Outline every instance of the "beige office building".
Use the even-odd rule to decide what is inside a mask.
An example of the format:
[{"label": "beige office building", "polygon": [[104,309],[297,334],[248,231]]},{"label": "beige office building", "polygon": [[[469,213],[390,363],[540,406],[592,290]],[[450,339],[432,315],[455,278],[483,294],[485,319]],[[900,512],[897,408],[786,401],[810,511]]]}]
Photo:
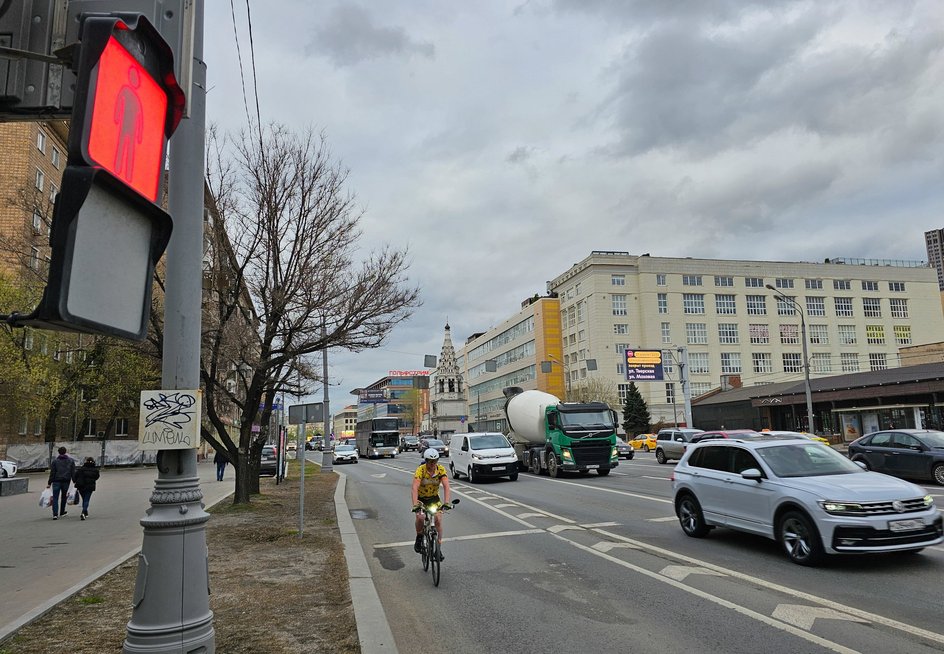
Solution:
[{"label": "beige office building", "polygon": [[[944,342],[944,324],[936,271],[924,262],[836,259],[826,263],[738,261],[640,256],[622,252],[596,251],[548,283],[548,292],[559,296],[563,362],[566,385],[571,386],[596,375],[617,385],[622,400],[629,384],[626,378],[626,350],[662,350],[664,380],[636,382],[649,405],[653,422],[685,421],[679,381],[680,347],[687,350],[692,397],[723,386],[752,385],[804,379],[802,332],[806,327],[811,377],[900,367],[899,347]],[[779,292],[796,302],[801,311],[790,301],[778,297]]]}]

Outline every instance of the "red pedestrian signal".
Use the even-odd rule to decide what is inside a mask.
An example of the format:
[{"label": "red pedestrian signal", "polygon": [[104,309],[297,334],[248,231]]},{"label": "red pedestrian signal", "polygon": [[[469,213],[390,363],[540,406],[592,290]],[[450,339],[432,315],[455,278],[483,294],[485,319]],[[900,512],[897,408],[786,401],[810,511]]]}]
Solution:
[{"label": "red pedestrian signal", "polygon": [[108,171],[153,202],[157,202],[162,170],[168,97],[165,91],[144,67],[114,37],[110,37],[99,59],[90,91],[93,100],[91,119],[83,148],[92,162]]}]

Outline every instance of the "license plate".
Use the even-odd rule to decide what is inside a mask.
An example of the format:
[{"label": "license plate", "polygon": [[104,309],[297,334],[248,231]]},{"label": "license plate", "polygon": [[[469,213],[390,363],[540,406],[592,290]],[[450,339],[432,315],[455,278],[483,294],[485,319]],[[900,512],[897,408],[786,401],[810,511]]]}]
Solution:
[{"label": "license plate", "polygon": [[925,525],[923,520],[917,519],[906,520],[890,521],[888,526],[890,531],[897,532],[910,531],[922,529]]},{"label": "license plate", "polygon": [[593,465],[587,465],[586,468],[589,469],[597,469],[601,466],[595,464]]},{"label": "license plate", "polygon": [[496,471],[501,470],[505,470],[506,468],[506,466],[502,465],[500,466],[492,466],[492,470]]}]

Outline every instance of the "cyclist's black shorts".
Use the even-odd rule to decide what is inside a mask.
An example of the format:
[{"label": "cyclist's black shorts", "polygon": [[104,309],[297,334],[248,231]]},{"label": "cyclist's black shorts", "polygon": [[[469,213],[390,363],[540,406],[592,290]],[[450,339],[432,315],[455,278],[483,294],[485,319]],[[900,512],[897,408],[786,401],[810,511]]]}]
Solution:
[{"label": "cyclist's black shorts", "polygon": [[442,502],[441,498],[438,495],[426,498],[420,497],[419,496],[418,501],[426,506],[433,504],[441,504]]}]

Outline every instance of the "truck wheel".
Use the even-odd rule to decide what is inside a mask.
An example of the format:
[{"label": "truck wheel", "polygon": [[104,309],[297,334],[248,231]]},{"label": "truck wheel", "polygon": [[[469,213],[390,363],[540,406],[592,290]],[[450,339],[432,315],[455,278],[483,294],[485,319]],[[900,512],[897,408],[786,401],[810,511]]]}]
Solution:
[{"label": "truck wheel", "polygon": [[555,478],[559,477],[560,473],[558,462],[556,456],[553,452],[548,452],[547,457],[547,463],[548,473],[551,478]]},{"label": "truck wheel", "polygon": [[605,469],[601,468],[597,470],[597,474],[600,476],[606,476],[610,473],[610,469]]},{"label": "truck wheel", "polygon": [[535,452],[530,456],[529,463],[529,470],[532,474],[537,475],[541,475],[541,466],[539,454]]},{"label": "truck wheel", "polygon": [[469,483],[477,483],[478,481],[477,477],[474,477],[473,473],[473,469],[471,465],[467,471],[468,479]]},{"label": "truck wheel", "polygon": [[656,459],[660,464],[664,464],[668,461],[662,449],[658,448],[656,451]]}]

